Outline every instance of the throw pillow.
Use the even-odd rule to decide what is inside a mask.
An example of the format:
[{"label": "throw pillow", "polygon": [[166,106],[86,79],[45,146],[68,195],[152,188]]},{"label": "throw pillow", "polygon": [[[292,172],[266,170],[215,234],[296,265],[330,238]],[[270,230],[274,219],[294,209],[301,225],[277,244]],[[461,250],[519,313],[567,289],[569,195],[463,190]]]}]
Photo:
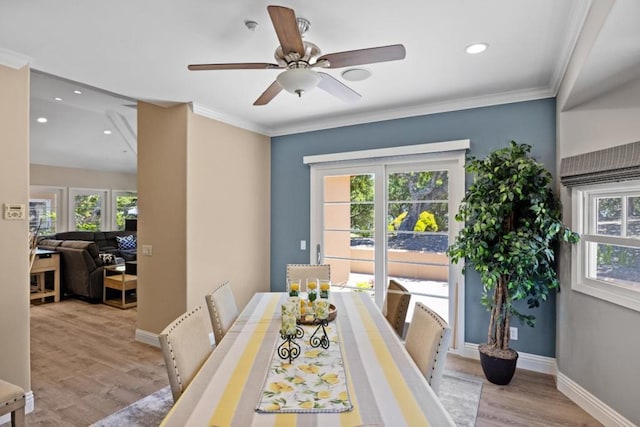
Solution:
[{"label": "throw pillow", "polygon": [[113,254],[109,253],[100,253],[98,256],[102,261],[104,265],[111,265],[116,263],[116,258]]},{"label": "throw pillow", "polygon": [[116,238],[120,250],[129,250],[136,249],[137,245],[136,235],[127,235],[125,236],[116,236]]}]

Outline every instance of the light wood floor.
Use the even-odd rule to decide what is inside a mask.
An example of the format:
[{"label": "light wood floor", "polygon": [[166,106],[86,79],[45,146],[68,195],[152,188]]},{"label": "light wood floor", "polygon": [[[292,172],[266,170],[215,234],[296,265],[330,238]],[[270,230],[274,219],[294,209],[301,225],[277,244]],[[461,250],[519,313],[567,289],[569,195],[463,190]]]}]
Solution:
[{"label": "light wood floor", "polygon": [[[25,418],[28,426],[86,426],[167,385],[168,381],[160,349],[134,341],[136,309],[122,310],[100,304],[94,305],[70,299],[31,307],[31,344],[32,388],[35,398],[35,410]],[[519,370],[509,386],[497,386],[484,381],[477,423],[478,427],[521,426],[600,426],[595,420],[557,391],[553,377],[529,371]],[[483,378],[478,361],[449,356],[446,368]]]}]

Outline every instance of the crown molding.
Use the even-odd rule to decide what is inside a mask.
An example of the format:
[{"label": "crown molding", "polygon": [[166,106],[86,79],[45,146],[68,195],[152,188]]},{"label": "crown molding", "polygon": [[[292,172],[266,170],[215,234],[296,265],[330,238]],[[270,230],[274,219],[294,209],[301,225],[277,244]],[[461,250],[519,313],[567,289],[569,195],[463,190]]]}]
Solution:
[{"label": "crown molding", "polygon": [[555,93],[550,87],[538,88],[505,92],[493,95],[464,98],[448,101],[422,104],[418,106],[404,107],[393,109],[386,109],[382,111],[361,113],[318,121],[309,121],[299,124],[274,128],[267,134],[271,136],[279,136],[355,125],[411,117],[497,105],[554,97]]},{"label": "crown molding", "polygon": [[0,48],[0,65],[4,65],[16,69],[20,69],[29,64],[33,62],[32,58],[27,56],[4,48]]},{"label": "crown molding", "polygon": [[552,73],[550,83],[554,96],[556,96],[566,73],[572,58],[588,16],[593,0],[589,0],[585,2],[573,2],[569,15],[572,19],[567,23],[566,30],[567,34],[573,34],[573,37],[565,39],[564,43],[560,48],[557,55],[560,59],[556,62],[556,66]]},{"label": "crown molding", "polygon": [[268,131],[268,129],[254,123],[232,116],[222,113],[213,110],[193,102],[190,102],[193,113],[215,120],[234,126],[264,135],[271,136]]},{"label": "crown molding", "polygon": [[295,124],[271,127],[267,127],[216,111],[195,103],[190,103],[192,111],[196,114],[247,130],[273,137],[336,128],[384,121],[454,111],[548,98],[555,96],[554,89],[547,87],[522,90],[510,91],[492,95],[464,98],[448,101],[421,104],[417,106],[403,107],[378,111],[358,113],[322,120],[310,120]]}]

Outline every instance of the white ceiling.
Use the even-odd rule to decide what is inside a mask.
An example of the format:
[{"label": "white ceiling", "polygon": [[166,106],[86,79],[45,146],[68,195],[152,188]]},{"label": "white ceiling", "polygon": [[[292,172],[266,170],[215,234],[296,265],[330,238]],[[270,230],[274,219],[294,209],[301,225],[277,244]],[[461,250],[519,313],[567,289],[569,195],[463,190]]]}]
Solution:
[{"label": "white ceiling", "polygon": [[[135,110],[127,106],[139,99],[152,102],[193,102],[195,112],[271,136],[485,105],[555,96],[590,5],[609,0],[408,0],[390,3],[363,0],[281,1],[276,4],[293,8],[298,16],[309,19],[312,25],[304,39],[316,43],[326,53],[402,43],[407,51],[406,60],[367,65],[373,77],[363,82],[345,82],[341,77],[342,69],[324,70],[362,94],[362,101],[349,105],[321,90],[310,91],[300,99],[284,91],[266,106],[253,107],[254,100],[272,83],[280,70],[187,71],[187,64],[221,62],[272,62],[278,41],[266,9],[267,1],[233,2],[218,0],[194,0],[174,1],[142,0],[26,1],[0,0],[0,57],[23,56],[37,72],[32,76],[32,163],[135,172]],[[577,81],[569,102],[576,106],[599,94],[593,87],[615,86],[640,75],[640,2],[636,0],[615,0],[615,5],[585,65],[589,67]],[[490,48],[483,54],[467,55],[463,48],[477,41],[489,42]],[[72,81],[100,89],[94,93],[85,86],[83,95],[74,96]],[[260,24],[252,33],[243,24],[248,18]],[[41,114],[50,118],[45,126],[34,122]],[[112,129],[112,135],[103,135],[102,130]],[[63,101],[53,101],[53,96],[63,97]]]}]

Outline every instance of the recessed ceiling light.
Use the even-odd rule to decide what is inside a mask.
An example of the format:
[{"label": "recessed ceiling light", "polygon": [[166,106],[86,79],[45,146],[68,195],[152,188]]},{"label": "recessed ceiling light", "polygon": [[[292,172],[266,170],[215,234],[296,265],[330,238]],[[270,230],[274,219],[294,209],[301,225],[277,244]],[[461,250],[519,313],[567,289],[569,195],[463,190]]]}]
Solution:
[{"label": "recessed ceiling light", "polygon": [[76,94],[82,94],[82,91],[78,90],[74,90],[73,93]]},{"label": "recessed ceiling light", "polygon": [[54,97],[54,100],[57,101],[62,101],[63,99],[59,97]]},{"label": "recessed ceiling light", "polygon": [[47,123],[47,118],[43,117],[39,117],[38,119],[37,117],[37,122],[40,123]]},{"label": "recessed ceiling light", "polygon": [[353,68],[342,72],[342,76],[345,80],[352,81],[362,81],[368,79],[372,74],[369,70],[365,69],[357,68]]},{"label": "recessed ceiling light", "polygon": [[106,135],[108,135],[112,134],[112,131],[111,130],[105,130],[102,132]]},{"label": "recessed ceiling light", "polygon": [[466,52],[470,54],[475,54],[484,52],[488,47],[488,43],[475,43],[470,45],[465,48]]}]

